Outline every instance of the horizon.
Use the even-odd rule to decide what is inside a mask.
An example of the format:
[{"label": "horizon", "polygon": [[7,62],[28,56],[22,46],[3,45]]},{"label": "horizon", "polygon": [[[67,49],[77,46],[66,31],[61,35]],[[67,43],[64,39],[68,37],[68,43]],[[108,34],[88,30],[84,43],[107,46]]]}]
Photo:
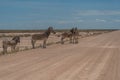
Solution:
[{"label": "horizon", "polygon": [[73,27],[77,27],[80,29],[120,29],[120,4],[119,6],[120,1],[118,0],[90,0],[50,0],[52,1],[48,0],[1,0],[0,3],[0,30],[32,30],[45,29],[49,27],[50,26],[52,26],[56,29],[69,29]]}]

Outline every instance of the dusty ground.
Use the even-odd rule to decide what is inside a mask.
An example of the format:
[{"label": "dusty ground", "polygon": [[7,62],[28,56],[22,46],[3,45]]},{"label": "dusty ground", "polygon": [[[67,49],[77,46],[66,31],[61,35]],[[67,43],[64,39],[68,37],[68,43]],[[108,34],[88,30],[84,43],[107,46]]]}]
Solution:
[{"label": "dusty ground", "polygon": [[120,80],[120,39],[119,34],[120,36],[120,31],[116,31],[114,32],[108,33],[96,36],[89,37],[85,38],[79,40],[79,44],[67,44],[65,43],[64,45],[58,44],[52,45],[47,47],[47,49],[43,49],[39,48],[31,50],[20,52],[19,52],[15,54],[11,54],[0,56],[0,80]]}]

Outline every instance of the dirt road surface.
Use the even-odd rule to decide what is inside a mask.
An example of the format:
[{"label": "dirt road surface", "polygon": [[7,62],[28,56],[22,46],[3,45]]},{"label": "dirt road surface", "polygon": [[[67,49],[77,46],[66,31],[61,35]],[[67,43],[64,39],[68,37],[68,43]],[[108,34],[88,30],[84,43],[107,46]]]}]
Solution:
[{"label": "dirt road surface", "polygon": [[11,54],[0,56],[0,80],[120,80],[120,31],[115,31],[113,32],[100,35],[84,38],[79,40],[79,44],[71,44],[65,43],[64,45],[58,44],[52,45],[47,47],[47,49],[43,49],[39,48],[26,51],[20,52],[13,54]]}]

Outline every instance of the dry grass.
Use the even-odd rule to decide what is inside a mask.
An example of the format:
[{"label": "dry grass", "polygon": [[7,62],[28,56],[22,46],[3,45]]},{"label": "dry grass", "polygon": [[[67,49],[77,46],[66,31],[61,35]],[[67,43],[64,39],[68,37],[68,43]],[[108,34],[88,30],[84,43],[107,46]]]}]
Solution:
[{"label": "dry grass", "polygon": [[[30,38],[32,34],[36,34],[35,33],[31,33],[25,32],[27,33],[0,33],[1,40],[0,38],[1,42],[2,40],[2,38],[9,37],[10,38],[14,36],[14,35],[18,35],[21,36],[22,39],[20,40],[22,41],[20,46],[19,44],[19,48],[18,45],[16,49],[14,52],[10,52],[10,49],[8,53],[9,54],[16,53],[16,52],[29,50],[32,49],[32,44],[31,46]],[[83,31],[79,32],[79,39],[91,36],[95,36],[101,34],[111,32],[111,30],[109,31],[103,31],[105,30],[101,31],[103,30],[99,31],[93,30],[95,31]],[[55,44],[61,44],[60,37],[61,36],[57,36],[57,35],[61,35],[61,34],[64,30],[63,31],[59,31],[56,33],[58,33],[56,36],[52,34],[49,38],[47,42],[47,46],[49,46]],[[41,43],[42,42],[38,42],[37,44],[36,42],[36,48],[40,48],[40,45],[37,45]],[[65,38],[64,42],[68,42],[70,40],[66,39]],[[3,52],[1,50],[0,54],[1,56]]]}]

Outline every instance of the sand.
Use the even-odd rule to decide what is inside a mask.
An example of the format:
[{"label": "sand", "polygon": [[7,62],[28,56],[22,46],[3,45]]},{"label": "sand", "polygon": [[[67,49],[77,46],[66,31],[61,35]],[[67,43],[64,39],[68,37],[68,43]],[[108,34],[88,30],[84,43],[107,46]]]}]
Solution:
[{"label": "sand", "polygon": [[64,45],[58,44],[56,44],[49,46],[45,49],[40,48],[24,51],[13,54],[4,55],[0,56],[0,80],[120,80],[120,39],[119,34],[120,36],[120,31],[114,31],[114,32],[103,34],[96,36],[94,36],[83,38],[79,40],[79,44],[71,44],[65,43]]}]

